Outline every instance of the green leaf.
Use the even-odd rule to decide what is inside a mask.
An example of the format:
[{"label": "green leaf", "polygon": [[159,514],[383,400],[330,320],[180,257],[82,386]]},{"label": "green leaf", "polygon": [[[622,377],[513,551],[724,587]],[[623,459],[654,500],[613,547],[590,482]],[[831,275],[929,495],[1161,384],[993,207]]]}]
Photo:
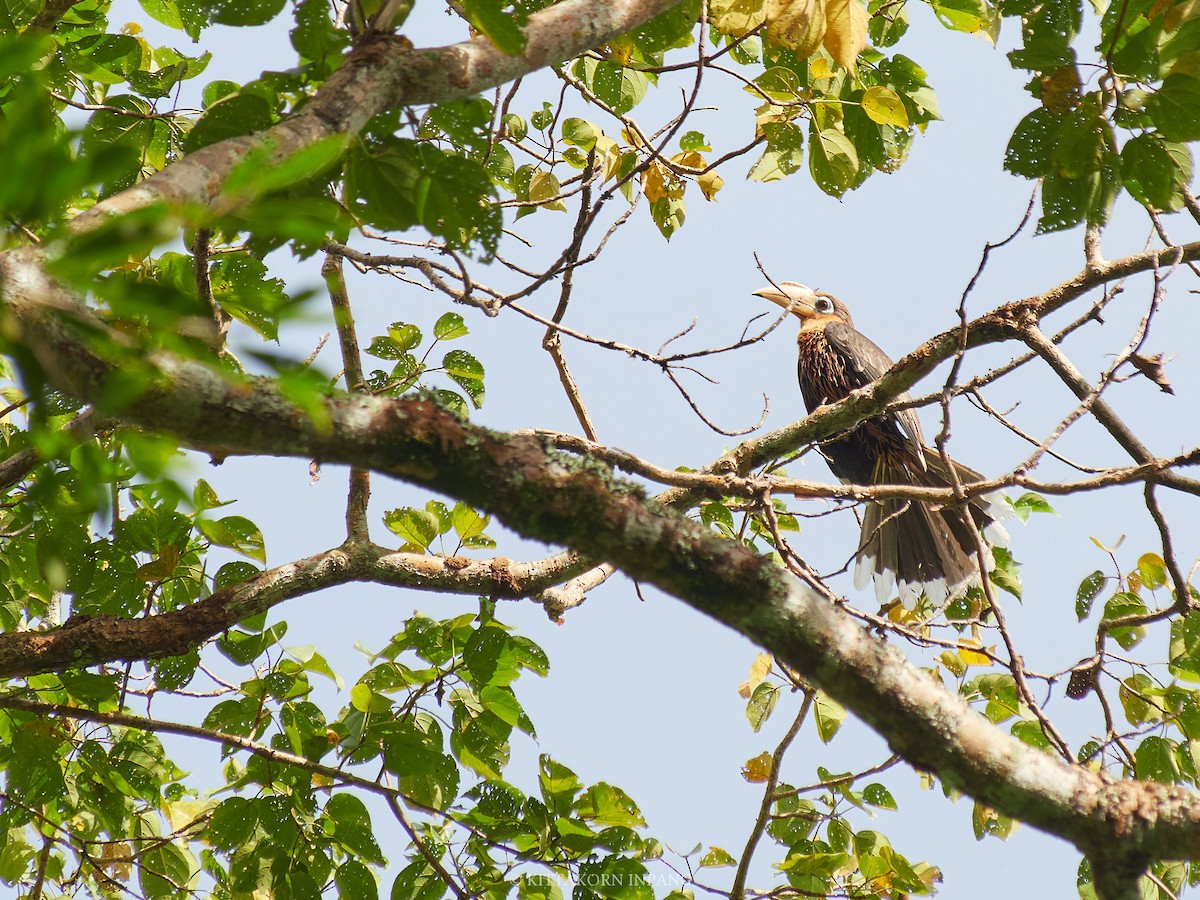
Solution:
[{"label": "green leaf", "polygon": [[893,797],[884,785],[877,783],[870,783],[863,789],[862,796],[864,802],[875,807],[894,810],[899,809]]},{"label": "green leaf", "polygon": [[636,804],[628,794],[618,787],[601,782],[586,789],[575,801],[574,808],[581,818],[600,826],[612,826],[643,827],[645,822]]},{"label": "green leaf", "polygon": [[1200,612],[1190,612],[1185,616],[1171,619],[1168,661],[1169,671],[1176,677],[1193,682],[1200,681]]},{"label": "green leaf", "polygon": [[456,313],[449,312],[442,315],[435,324],[433,331],[436,340],[443,341],[453,340],[466,335],[470,332],[465,325],[462,316]]},{"label": "green leaf", "polygon": [[454,709],[455,726],[450,736],[451,750],[462,764],[484,778],[499,779],[509,760],[510,747],[508,740],[512,728],[493,714],[485,710],[477,698],[460,689],[452,695],[451,702]]},{"label": "green leaf", "polygon": [[1076,179],[1100,171],[1104,161],[1113,148],[1113,136],[1099,97],[1095,95],[1088,95],[1077,107],[1066,114],[1055,134],[1052,154],[1057,173],[1065,178]]},{"label": "green leaf", "polygon": [[1142,586],[1151,590],[1155,590],[1163,586],[1166,581],[1166,565],[1162,557],[1154,553],[1145,553],[1138,559],[1137,567]]},{"label": "green leaf", "polygon": [[1009,551],[1002,547],[992,547],[992,553],[995,564],[992,570],[988,574],[991,582],[1020,600],[1022,596],[1022,585],[1019,572],[1020,564],[1016,562]]},{"label": "green leaf", "polygon": [[35,723],[27,723],[12,734],[11,753],[7,771],[7,786],[12,795],[21,797],[23,803],[36,806],[61,795],[67,790],[59,760],[59,741],[50,734],[37,732]]},{"label": "green leaf", "polygon": [[0,853],[0,879],[10,886],[14,885],[25,876],[33,860],[37,854],[31,846],[23,840],[10,838]]},{"label": "green leaf", "polygon": [[685,133],[680,139],[679,145],[682,152],[711,152],[712,148],[709,144],[704,134],[698,131],[693,130]]},{"label": "green leaf", "polygon": [[1076,612],[1079,622],[1084,621],[1090,613],[1093,602],[1104,586],[1106,579],[1102,571],[1098,570],[1083,578],[1077,590],[1076,603]]},{"label": "green leaf", "polygon": [[573,73],[582,80],[603,103],[619,115],[629,112],[645,97],[650,81],[649,77],[644,73],[620,66],[616,63],[585,57],[574,64]]},{"label": "green leaf", "polygon": [[386,527],[409,544],[427,551],[440,534],[437,517],[428,511],[411,508],[403,508],[385,512],[384,519]]},{"label": "green leaf", "polygon": [[255,802],[242,797],[231,797],[221,802],[213,812],[203,835],[205,840],[216,848],[224,850],[233,850],[249,841],[258,823],[258,819]]},{"label": "green leaf", "polygon": [[1167,140],[1185,142],[1200,140],[1200,79],[1186,74],[1174,74],[1166,77],[1158,90],[1152,93],[1147,101],[1146,108],[1159,132]]},{"label": "green leaf", "polygon": [[719,847],[712,846],[701,858],[698,862],[698,866],[703,868],[712,867],[720,867],[736,865],[736,860],[730,853]]},{"label": "green leaf", "polygon": [[449,377],[464,390],[477,410],[482,407],[484,399],[484,366],[468,351],[455,349],[449,352],[443,358],[442,365]]},{"label": "green leaf", "polygon": [[1048,752],[1052,750],[1050,743],[1038,722],[1027,720],[1015,722],[1011,729],[1012,734],[1026,744]]},{"label": "green leaf", "polygon": [[896,6],[886,0],[872,0],[867,7],[872,14],[868,24],[868,34],[872,43],[880,49],[892,46],[898,42],[908,30],[910,20],[905,6]]},{"label": "green leaf", "polygon": [[590,858],[580,866],[577,883],[587,888],[589,894],[609,900],[654,900],[653,884],[643,864],[627,857],[612,855],[597,860]]},{"label": "green leaf", "polygon": [[813,709],[819,737],[823,743],[829,743],[839,730],[845,718],[846,709],[823,692],[819,690],[814,697]]},{"label": "green leaf", "polygon": [[910,128],[910,123],[907,111],[899,95],[891,88],[880,86],[871,86],[865,91],[861,103],[862,109],[873,122],[883,125],[889,125],[903,129]]},{"label": "green leaf", "polygon": [[422,338],[422,332],[414,325],[397,322],[389,326],[388,334],[374,337],[370,345],[365,349],[366,353],[379,359],[392,360],[406,360],[411,358],[409,352],[419,344]]},{"label": "green leaf", "polygon": [[596,144],[597,138],[602,134],[602,130],[590,122],[577,117],[570,117],[563,120],[561,128],[563,141],[568,144],[579,147],[585,150],[591,150]]},{"label": "green leaf", "polygon": [[819,129],[814,122],[810,128],[809,168],[814,181],[823,192],[834,197],[840,197],[856,182],[858,171],[858,155],[855,146],[845,134],[833,128]]},{"label": "green leaf", "polygon": [[500,625],[489,624],[481,627],[472,634],[462,651],[463,663],[477,686],[511,684],[519,675],[520,664],[513,650],[511,637]]},{"label": "green leaf", "polygon": [[455,506],[451,514],[451,520],[454,530],[459,536],[461,540],[467,540],[481,534],[490,522],[490,517],[459,501]]},{"label": "green leaf", "polygon": [[267,649],[277,644],[287,631],[287,622],[278,622],[260,633],[251,633],[235,629],[228,630],[218,642],[218,650],[229,659],[239,665],[248,665],[256,659]]},{"label": "green leaf", "polygon": [[554,760],[545,753],[539,756],[539,785],[542,797],[549,809],[556,814],[561,816],[569,813],[575,798],[583,786],[576,774],[570,769]]},{"label": "green leaf", "polygon": [[296,7],[295,15],[296,27],[290,32],[291,44],[304,59],[316,64],[318,73],[323,75],[334,68],[351,39],[347,30],[335,27],[327,5],[321,0],[303,0]]},{"label": "green leaf", "polygon": [[1138,673],[1122,681],[1119,692],[1119,698],[1128,722],[1134,726],[1149,722],[1156,722],[1162,720],[1162,713],[1156,695],[1163,693],[1146,674]]},{"label": "green leaf", "polygon": [[1166,141],[1155,133],[1137,135],[1127,142],[1120,155],[1121,173],[1124,186],[1137,201],[1152,209],[1163,211],[1175,211],[1183,204],[1183,192],[1191,182],[1193,167],[1190,149],[1184,144]]},{"label": "green leaf", "polygon": [[[323,815],[333,823],[332,835],[334,840],[345,849],[359,858],[378,865],[385,864],[385,859],[374,835],[369,812],[361,799],[351,793],[340,792],[333,795],[326,804]],[[363,871],[373,887],[374,881],[364,867]]]},{"label": "green leaf", "polygon": [[184,150],[189,153],[230,138],[244,136],[267,128],[274,120],[269,102],[263,97],[254,93],[238,93],[210,106],[189,132],[184,141]]},{"label": "green leaf", "polygon": [[[1136,595],[1130,592],[1117,592],[1105,605],[1102,625],[1124,616],[1145,614],[1147,610],[1144,602]],[[1140,642],[1145,635],[1147,628],[1143,625],[1131,627],[1118,627],[1111,630],[1110,635],[1123,649],[1128,650]]]},{"label": "green leaf", "polygon": [[754,689],[747,703],[745,714],[754,732],[760,731],[774,709],[782,692],[780,686],[767,682],[761,682]]},{"label": "green leaf", "polygon": [[1017,516],[1022,522],[1026,522],[1032,513],[1038,513],[1055,514],[1055,510],[1050,505],[1042,496],[1032,492],[1027,492],[1012,503]]},{"label": "green leaf", "polygon": [[[155,118],[151,107],[142,99],[127,95],[116,95],[105,99],[106,109],[95,112],[89,119],[80,138],[81,149],[89,156],[96,157],[106,152],[108,163],[103,179],[102,196],[107,196],[132,185],[140,178],[144,170],[157,171],[165,166],[170,139],[170,130],[167,118]],[[0,162],[7,167],[14,164],[10,150],[6,149],[0,156]],[[6,110],[14,127],[20,125],[20,120],[15,121],[11,103]],[[20,170],[36,173],[36,168],[25,165]],[[29,149],[37,149],[37,143],[32,143]]]},{"label": "green leaf", "polygon": [[277,16],[282,11],[286,0],[209,0],[205,4],[210,10],[212,21],[218,24],[237,27],[244,27],[265,25]]},{"label": "green leaf", "polygon": [[246,253],[224,255],[210,269],[210,280],[214,298],[226,313],[255,329],[258,333],[269,340],[278,340],[279,321],[290,301],[282,279],[268,277],[268,269],[262,261]]},{"label": "green leaf", "polygon": [[1005,154],[1004,168],[1011,173],[1029,178],[1040,178],[1050,173],[1056,135],[1061,123],[1061,116],[1039,107],[1024,118],[1017,126],[1008,144]]},{"label": "green leaf", "polygon": [[1104,169],[1079,178],[1070,178],[1051,173],[1044,178],[1042,188],[1043,214],[1038,222],[1037,233],[1041,234],[1067,229],[1086,222],[1090,224],[1103,225],[1107,220],[1112,201],[1120,187],[1116,172]]},{"label": "green leaf", "polygon": [[[939,21],[949,29],[970,34],[988,33],[991,27],[994,14],[985,0],[934,0],[930,4]],[[998,15],[996,18],[998,28]]]},{"label": "green leaf", "polygon": [[266,564],[265,544],[261,530],[247,518],[240,516],[228,516],[218,520],[199,519],[196,523],[197,529],[215,545],[232,549],[261,563]]},{"label": "green leaf", "polygon": [[234,561],[222,565],[214,578],[214,590],[220,590],[253,577],[261,571],[257,567],[244,561]]},{"label": "green leaf", "polygon": [[335,874],[335,882],[340,900],[376,900],[379,896],[378,886],[369,869],[356,859],[350,859],[338,867]]},{"label": "green leaf", "polygon": [[369,686],[360,682],[352,688],[350,697],[352,706],[361,712],[375,714],[388,714],[392,708],[392,703],[388,698],[371,690]]},{"label": "green leaf", "polygon": [[342,155],[346,142],[341,136],[331,136],[312,142],[281,160],[276,160],[274,142],[264,142],[234,167],[221,185],[225,194],[233,196],[256,196],[280,190],[312,180],[327,182],[330,171]]},{"label": "green leaf", "polygon": [[138,855],[138,870],[141,889],[146,898],[175,897],[179,895],[178,886],[188,884],[194,871],[199,868],[195,860],[188,851],[171,842],[154,843]]},{"label": "green leaf", "polygon": [[1158,736],[1149,736],[1142,740],[1135,751],[1135,771],[1137,778],[1151,780],[1167,784],[1175,784],[1181,780],[1180,773],[1175,756],[1173,742]]},{"label": "green leaf", "polygon": [[803,164],[803,131],[796,123],[787,122],[783,123],[764,123],[762,127],[763,133],[767,140],[767,146],[759,160],[753,165],[747,174],[747,178],[765,183],[780,180],[799,170]]},{"label": "green leaf", "polygon": [[[511,4],[506,0],[464,0],[463,7],[470,23],[481,32],[499,49],[506,54],[513,55],[521,54],[525,50],[526,39],[522,30],[527,18],[524,6],[519,3]],[[515,6],[515,11],[504,11],[510,5]]]},{"label": "green leaf", "polygon": [[438,809],[444,809],[458,797],[459,770],[454,760],[445,753],[443,747],[444,740],[441,728],[428,714],[421,713],[410,718],[402,719],[387,731],[383,740],[383,762],[385,769],[397,775],[400,787],[407,796]]},{"label": "green leaf", "polygon": [[446,883],[434,870],[423,857],[419,857],[396,876],[390,893],[391,900],[442,900],[448,890]]},{"label": "green leaf", "polygon": [[357,147],[346,156],[346,199],[357,216],[383,229],[403,231],[419,225],[445,240],[452,249],[472,250],[478,248],[485,260],[494,253],[503,223],[500,211],[493,203],[495,188],[479,163],[461,156],[449,154],[430,143],[405,140],[392,140],[378,152],[368,153]]}]

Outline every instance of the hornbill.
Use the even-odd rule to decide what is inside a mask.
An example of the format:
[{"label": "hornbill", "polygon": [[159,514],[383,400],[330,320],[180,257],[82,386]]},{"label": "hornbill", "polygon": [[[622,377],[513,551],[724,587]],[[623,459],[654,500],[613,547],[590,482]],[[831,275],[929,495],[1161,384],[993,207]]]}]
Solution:
[{"label": "hornbill", "polygon": [[[936,606],[963,593],[978,577],[975,529],[992,545],[1006,545],[1008,536],[998,520],[1012,513],[1001,493],[972,497],[963,505],[932,505],[921,501],[893,499],[868,502],[864,516],[854,581],[861,590],[872,576],[881,604],[897,589],[902,602],[910,607],[923,592]],[[786,281],[754,292],[800,318],[798,376],[806,408],[811,412],[873,382],[891,368],[893,362],[877,345],[856,330],[849,310],[840,299],[798,283]],[[937,487],[952,486],[952,475],[937,451],[925,445],[918,418],[912,409],[903,409],[865,420],[850,431],[821,442],[818,448],[836,476],[844,482],[862,485],[892,484]],[[984,476],[956,462],[951,462],[961,484],[982,481]]]}]

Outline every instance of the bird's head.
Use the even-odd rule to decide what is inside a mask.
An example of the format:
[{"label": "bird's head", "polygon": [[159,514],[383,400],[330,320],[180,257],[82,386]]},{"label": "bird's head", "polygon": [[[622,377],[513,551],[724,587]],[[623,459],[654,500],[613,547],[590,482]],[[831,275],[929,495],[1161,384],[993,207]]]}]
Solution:
[{"label": "bird's head", "polygon": [[796,282],[784,281],[758,290],[752,293],[777,304],[802,320],[802,328],[808,327],[823,326],[827,320],[841,321],[853,327],[852,318],[845,304],[831,295]]}]

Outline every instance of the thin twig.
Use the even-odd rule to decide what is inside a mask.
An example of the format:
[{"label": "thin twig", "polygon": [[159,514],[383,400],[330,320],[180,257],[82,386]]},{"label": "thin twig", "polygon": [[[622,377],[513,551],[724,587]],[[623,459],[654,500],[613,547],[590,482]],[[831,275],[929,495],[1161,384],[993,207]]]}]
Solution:
[{"label": "thin twig", "polygon": [[[363,371],[361,356],[342,266],[343,255],[327,251],[321,271],[327,285],[338,335],[347,389],[352,393],[369,394]],[[351,541],[369,542],[370,538],[367,512],[370,494],[370,471],[364,468],[352,467],[349,476],[349,486],[346,510],[347,539]]]},{"label": "thin twig", "polygon": [[796,716],[788,731],[772,753],[770,767],[764,788],[759,810],[736,870],[732,886],[729,893],[730,900],[742,900],[745,896],[745,884],[753,855],[771,816],[771,809],[776,800],[776,790],[783,758],[801,728],[816,695],[815,689],[809,688],[804,691],[804,699]]}]

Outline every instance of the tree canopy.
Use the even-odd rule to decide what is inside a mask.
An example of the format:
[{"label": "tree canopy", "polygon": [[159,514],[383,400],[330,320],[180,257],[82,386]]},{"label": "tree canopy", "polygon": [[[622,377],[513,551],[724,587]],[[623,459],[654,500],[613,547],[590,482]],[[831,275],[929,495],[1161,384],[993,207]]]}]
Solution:
[{"label": "tree canopy", "polygon": [[[0,5],[0,345],[5,409],[0,421],[0,879],[24,897],[413,898],[642,898],[729,895],[896,897],[934,894],[943,880],[936,859],[906,858],[896,836],[904,825],[888,780],[900,768],[973,805],[975,835],[1005,837],[1021,821],[1075,845],[1081,898],[1175,898],[1199,878],[1200,616],[1193,534],[1172,530],[1179,503],[1195,503],[1200,448],[1184,411],[1150,437],[1132,425],[1123,405],[1178,386],[1153,336],[1164,309],[1190,302],[1200,245],[1170,236],[1200,225],[1190,146],[1200,139],[1200,4],[1195,0],[682,0],[449,0],[439,11],[459,43],[422,46],[413,0],[140,0],[8,0]],[[781,429],[736,428],[714,420],[697,391],[709,366],[758,345],[780,321],[754,320],[730,340],[703,345],[686,326],[657,350],[573,324],[581,280],[610,257],[632,223],[652,221],[663,266],[692,209],[746,178],[781,191],[804,179],[834,199],[904,170],[931,128],[952,128],[905,33],[926,7],[947,30],[1012,45],[1007,62],[1027,80],[1028,106],[1003,151],[1003,167],[1035,190],[1021,230],[1078,235],[1066,278],[974,313],[973,293],[1003,235],[987,245],[947,330],[934,333],[874,383]],[[513,761],[537,733],[522,690],[554,661],[508,621],[511,599],[569,625],[588,595],[617,573],[672,596],[762,647],[740,692],[754,733],[773,716],[791,718],[776,746],[746,761],[741,775],[762,791],[743,846],[671,849],[626,790],[582,777],[550,746],[539,746],[534,778],[517,778]],[[1031,668],[1010,620],[1023,597],[1022,546],[986,548],[989,577],[945,606],[856,596],[831,559],[817,561],[812,537],[873,500],[944,504],[1003,489],[1019,522],[1053,511],[1056,496],[1137,494],[1154,546],[1097,546],[1105,566],[1073,573],[1075,619],[1092,655]],[[944,489],[795,478],[817,445],[899,404],[923,409],[942,454],[964,420],[1021,448],[977,483]],[[677,407],[722,436],[726,448],[694,466],[684,445],[652,459],[606,444],[573,371],[586,351],[641,361],[677,393]],[[308,462],[312,480],[349,470],[338,543],[278,559],[275,536],[238,512],[197,460],[234,468],[255,455]],[[473,598],[469,613],[401,616],[363,628],[364,673],[345,684],[342,647],[296,646],[285,636],[303,598],[355,583]],[[556,379],[526,389],[561,399],[571,427],[532,417],[507,430],[482,422],[490,384],[522,353],[547,353]],[[889,746],[874,764],[848,772],[833,745],[811,773],[787,754],[803,728],[831,744],[849,713]],[[290,37],[280,65],[245,81],[222,78],[223,28]],[[1076,398],[1051,419],[994,400],[1020,377]],[[1151,229],[1145,248],[1108,258],[1104,239],[1123,216]],[[383,289],[424,290],[423,301],[369,334]],[[386,510],[369,503],[375,475],[404,483],[421,499]],[[535,326],[541,343],[510,347],[495,325],[516,318]],[[1080,340],[1106,354],[1098,376],[1077,362]],[[328,322],[332,346],[308,341],[304,321]],[[158,47],[132,15],[178,34]],[[1120,332],[1109,320],[1132,308],[1134,327]],[[904,307],[918,317],[936,302],[919,296]],[[763,279],[791,278],[763,261]],[[1097,446],[1069,443],[1085,427]]]}]

